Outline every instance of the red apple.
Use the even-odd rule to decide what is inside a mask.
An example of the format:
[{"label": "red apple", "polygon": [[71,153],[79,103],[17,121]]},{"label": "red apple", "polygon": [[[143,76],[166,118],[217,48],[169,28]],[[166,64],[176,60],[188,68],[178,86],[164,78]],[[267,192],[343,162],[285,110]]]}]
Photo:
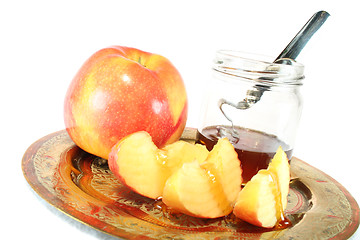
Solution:
[{"label": "red apple", "polygon": [[122,138],[137,131],[145,131],[149,133],[157,147],[162,147],[179,139],[185,126],[187,118],[187,97],[184,83],[179,73],[169,60],[162,56],[127,47],[114,46],[100,50],[91,56],[82,66],[72,81],[66,94],[64,108],[64,117],[66,128],[71,138],[79,147],[88,152],[101,157],[107,159],[112,147]]}]

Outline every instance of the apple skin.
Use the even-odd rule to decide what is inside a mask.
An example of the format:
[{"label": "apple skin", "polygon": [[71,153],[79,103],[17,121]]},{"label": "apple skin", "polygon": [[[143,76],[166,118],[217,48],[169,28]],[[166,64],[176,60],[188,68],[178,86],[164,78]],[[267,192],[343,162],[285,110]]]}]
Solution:
[{"label": "apple skin", "polygon": [[138,131],[145,131],[150,134],[155,144],[160,148],[179,139],[186,125],[188,106],[186,90],[181,75],[168,59],[162,56],[146,52],[133,48],[117,46],[113,46],[96,51],[83,65],[73,79],[66,94],[64,106],[64,120],[67,131],[74,142],[82,149],[97,156],[107,159],[112,147],[125,136]]}]

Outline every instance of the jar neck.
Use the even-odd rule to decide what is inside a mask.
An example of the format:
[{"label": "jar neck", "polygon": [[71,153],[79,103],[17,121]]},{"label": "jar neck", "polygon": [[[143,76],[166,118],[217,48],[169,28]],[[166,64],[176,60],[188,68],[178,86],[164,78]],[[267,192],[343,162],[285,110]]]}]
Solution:
[{"label": "jar neck", "polygon": [[214,62],[213,69],[216,73],[220,74],[230,81],[252,81],[262,85],[271,86],[281,85],[284,86],[299,86],[303,84],[304,74],[303,76],[304,69],[303,65],[293,60],[287,60],[282,63],[274,63],[269,61],[271,58],[261,55],[252,54],[241,52],[222,50],[217,52]]}]

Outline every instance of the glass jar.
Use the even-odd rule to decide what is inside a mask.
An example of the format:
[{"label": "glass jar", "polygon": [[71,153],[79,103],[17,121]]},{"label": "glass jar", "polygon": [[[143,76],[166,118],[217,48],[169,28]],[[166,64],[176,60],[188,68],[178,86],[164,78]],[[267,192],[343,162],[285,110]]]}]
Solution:
[{"label": "glass jar", "polygon": [[291,158],[302,108],[302,99],[300,91],[304,77],[304,66],[290,59],[285,59],[274,64],[272,59],[265,56],[226,50],[221,50],[216,53],[213,69],[213,76],[206,89],[200,122],[198,129],[199,139],[210,151],[219,138],[227,137],[234,146],[236,150],[243,169],[243,181],[247,182],[260,169],[266,168],[280,145],[287,154],[289,159]]}]

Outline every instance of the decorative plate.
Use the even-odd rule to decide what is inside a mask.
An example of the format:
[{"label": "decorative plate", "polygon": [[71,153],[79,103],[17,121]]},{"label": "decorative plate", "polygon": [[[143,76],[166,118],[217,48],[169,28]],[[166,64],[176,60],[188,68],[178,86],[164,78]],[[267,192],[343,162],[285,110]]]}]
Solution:
[{"label": "decorative plate", "polygon": [[[232,215],[216,219],[202,219],[169,212],[161,201],[152,200],[138,195],[124,186],[116,179],[108,168],[107,161],[83,151],[74,144],[64,129],[46,136],[32,144],[25,153],[22,162],[23,173],[28,182],[39,195],[56,208],[79,221],[105,233],[126,239],[273,239],[347,239],[355,232],[359,225],[359,206],[347,190],[332,178],[301,160],[293,157],[291,163],[291,173],[292,177],[286,215],[292,226],[284,229],[265,229],[253,226],[237,219]],[[196,130],[188,128],[184,132],[182,138],[189,141],[196,141]]]}]

